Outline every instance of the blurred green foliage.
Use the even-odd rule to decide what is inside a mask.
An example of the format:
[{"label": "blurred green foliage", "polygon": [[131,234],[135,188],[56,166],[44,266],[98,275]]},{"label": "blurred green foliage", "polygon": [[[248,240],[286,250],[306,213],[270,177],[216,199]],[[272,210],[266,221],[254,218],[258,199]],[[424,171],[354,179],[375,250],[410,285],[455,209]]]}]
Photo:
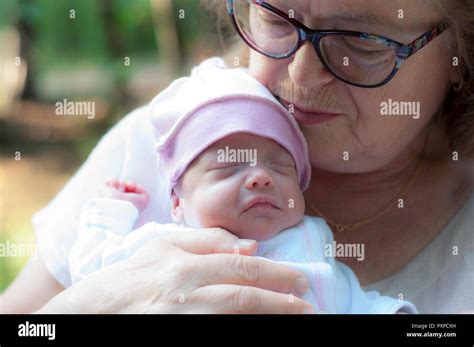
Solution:
[{"label": "blurred green foliage", "polygon": [[0,1],[0,29],[2,29],[7,26],[16,24],[15,23],[15,21],[18,15],[19,8],[18,7],[18,1],[16,0],[4,0]]},{"label": "blurred green foliage", "polygon": [[[160,42],[157,38],[163,18],[153,17],[151,0],[0,0],[0,31],[6,28],[15,28],[21,39],[21,52],[14,52],[27,62],[28,73],[21,101],[45,108],[64,98],[73,99],[99,98],[108,107],[106,117],[81,124],[87,131],[79,132],[64,139],[49,137],[39,139],[30,135],[41,130],[33,126],[25,128],[25,132],[0,137],[0,194],[0,209],[9,206],[0,212],[5,214],[0,217],[0,243],[10,242],[25,243],[35,242],[30,217],[51,200],[87,157],[102,135],[122,117],[132,109],[146,102],[136,97],[151,87],[144,80],[163,80],[163,84],[170,83],[169,79],[178,76],[166,76],[167,62],[163,59],[166,47],[160,47]],[[176,33],[180,65],[174,74],[187,73],[190,66],[209,54],[215,55],[220,54],[214,19],[200,9],[199,0],[173,0],[170,18]],[[0,293],[10,284],[28,259],[18,257],[0,258]],[[49,127],[48,122],[59,122],[46,115],[41,118],[33,108],[34,119],[44,119],[44,129],[52,132],[61,131],[61,127]],[[18,162],[12,160],[10,154],[19,149],[29,157]],[[129,57],[133,63],[128,67],[124,67],[124,57]],[[155,85],[151,85],[152,93],[160,92]],[[180,10],[184,11],[185,18],[180,18]],[[14,115],[8,119],[15,125]],[[2,179],[3,166],[6,173]],[[5,43],[0,41],[1,50]]]},{"label": "blurred green foliage", "polygon": [[80,61],[84,59],[91,59],[99,63],[109,63],[111,58],[120,53],[151,52],[156,53],[156,45],[151,18],[150,4],[148,0],[136,0],[132,1],[122,0],[70,0],[66,1],[48,0],[35,1],[15,0],[6,0],[10,2],[15,2],[21,11],[19,21],[29,26],[34,36],[29,38],[34,44],[39,65],[48,64],[52,62],[58,62],[57,55],[60,54],[63,61]]},{"label": "blurred green foliage", "polygon": [[[136,57],[151,57],[160,58],[160,47],[157,43],[151,8],[150,0],[0,0],[0,28],[7,25],[19,27],[22,35],[23,44],[30,66],[30,73],[43,74],[53,70],[93,64],[104,69],[111,69],[111,74],[119,78],[126,78],[127,71],[113,68],[117,65],[123,65],[123,56]],[[189,57],[199,54],[196,50],[204,41],[208,47],[216,42],[215,37],[208,38],[215,33],[214,23],[210,22],[196,0],[172,0],[174,22],[176,26],[179,50],[185,64]],[[185,18],[179,18],[180,10],[184,10]]]}]

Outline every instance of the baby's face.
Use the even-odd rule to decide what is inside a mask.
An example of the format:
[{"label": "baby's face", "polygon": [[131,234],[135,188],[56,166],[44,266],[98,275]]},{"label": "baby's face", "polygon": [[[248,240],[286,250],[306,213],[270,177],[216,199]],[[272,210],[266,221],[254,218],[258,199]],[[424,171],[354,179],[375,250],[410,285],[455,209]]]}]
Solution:
[{"label": "baby's face", "polygon": [[[227,137],[211,146],[194,161],[181,178],[173,198],[173,215],[176,221],[180,219],[188,226],[201,227],[221,227],[231,232],[240,238],[263,240],[269,239],[284,229],[295,225],[302,219],[304,212],[304,199],[299,186],[298,176],[293,158],[281,145],[269,139],[249,134],[239,133]],[[244,159],[247,162],[233,162],[234,159]],[[224,154],[236,154],[235,158]],[[178,199],[182,201],[178,207]]]}]

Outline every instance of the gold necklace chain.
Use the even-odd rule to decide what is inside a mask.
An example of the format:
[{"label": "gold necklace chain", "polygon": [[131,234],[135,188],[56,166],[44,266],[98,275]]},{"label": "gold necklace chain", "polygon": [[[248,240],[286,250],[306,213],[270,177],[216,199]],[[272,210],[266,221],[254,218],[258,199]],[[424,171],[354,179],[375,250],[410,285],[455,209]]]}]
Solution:
[{"label": "gold necklace chain", "polygon": [[309,202],[305,200],[307,206],[315,213],[320,217],[324,219],[329,225],[334,227],[336,231],[340,232],[353,230],[363,225],[368,224],[380,217],[390,210],[395,202],[405,196],[405,195],[411,187],[417,176],[421,166],[422,158],[425,148],[427,141],[428,136],[427,136],[424,143],[423,149],[417,164],[411,177],[407,184],[396,196],[390,203],[374,215],[368,218],[354,223],[346,224],[340,224],[333,221],[320,211],[309,204]]}]

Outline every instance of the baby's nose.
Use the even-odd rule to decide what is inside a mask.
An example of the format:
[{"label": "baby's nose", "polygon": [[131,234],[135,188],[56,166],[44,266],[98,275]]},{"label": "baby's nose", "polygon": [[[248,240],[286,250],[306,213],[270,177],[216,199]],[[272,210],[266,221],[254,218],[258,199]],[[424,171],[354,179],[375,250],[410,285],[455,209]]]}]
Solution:
[{"label": "baby's nose", "polygon": [[251,168],[247,177],[246,184],[245,184],[247,189],[264,188],[269,188],[273,187],[274,181],[273,183],[273,178],[264,168],[257,166],[258,167]]}]

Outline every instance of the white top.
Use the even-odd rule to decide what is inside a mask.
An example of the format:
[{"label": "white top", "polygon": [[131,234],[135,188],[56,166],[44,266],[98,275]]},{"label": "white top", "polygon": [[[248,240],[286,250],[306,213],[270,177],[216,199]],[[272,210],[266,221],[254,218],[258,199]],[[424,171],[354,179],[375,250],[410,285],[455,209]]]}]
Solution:
[{"label": "white top", "polygon": [[420,313],[474,313],[474,193],[472,193],[464,205],[432,242],[427,245],[413,260],[396,274],[382,281],[365,286],[364,290],[375,290],[380,291],[382,295],[396,296],[403,295],[403,299],[413,302]]},{"label": "white top", "polygon": [[[282,231],[270,240],[261,241],[256,256],[300,270],[308,279],[311,288],[301,297],[313,306],[314,310],[319,313],[396,313],[400,311],[408,313],[417,313],[412,303],[385,296],[381,296],[376,292],[365,293],[352,270],[336,260],[325,251],[327,245],[333,245],[333,233],[322,218],[304,216],[300,223]],[[119,261],[126,259],[147,242],[157,237],[179,230],[194,230],[190,228],[171,223],[161,224],[150,222],[137,229],[133,227],[139,212],[131,202],[101,198],[92,198],[86,204],[81,215],[79,234],[70,252],[69,263],[72,282],[75,283]]]},{"label": "white top", "polygon": [[[79,217],[83,206],[91,197],[97,197],[107,179],[114,178],[122,180],[131,179],[144,187],[150,194],[149,204],[139,217],[137,227],[153,220],[159,223],[168,223],[172,222],[169,212],[171,207],[170,200],[158,175],[157,159],[154,153],[155,138],[148,116],[147,107],[142,107],[127,115],[108,132],[97,145],[87,160],[57,196],[43,209],[33,216],[33,224],[36,235],[38,247],[45,265],[53,276],[65,287],[71,286],[71,281],[68,260],[70,251],[79,231]],[[417,307],[419,312],[454,313],[468,311],[474,312],[474,282],[473,278],[474,270],[474,197],[471,198],[432,243],[401,271],[386,281],[366,287],[379,290],[383,295],[397,296],[400,292]],[[450,249],[446,246],[454,241],[459,247],[459,256],[449,256]]]}]

